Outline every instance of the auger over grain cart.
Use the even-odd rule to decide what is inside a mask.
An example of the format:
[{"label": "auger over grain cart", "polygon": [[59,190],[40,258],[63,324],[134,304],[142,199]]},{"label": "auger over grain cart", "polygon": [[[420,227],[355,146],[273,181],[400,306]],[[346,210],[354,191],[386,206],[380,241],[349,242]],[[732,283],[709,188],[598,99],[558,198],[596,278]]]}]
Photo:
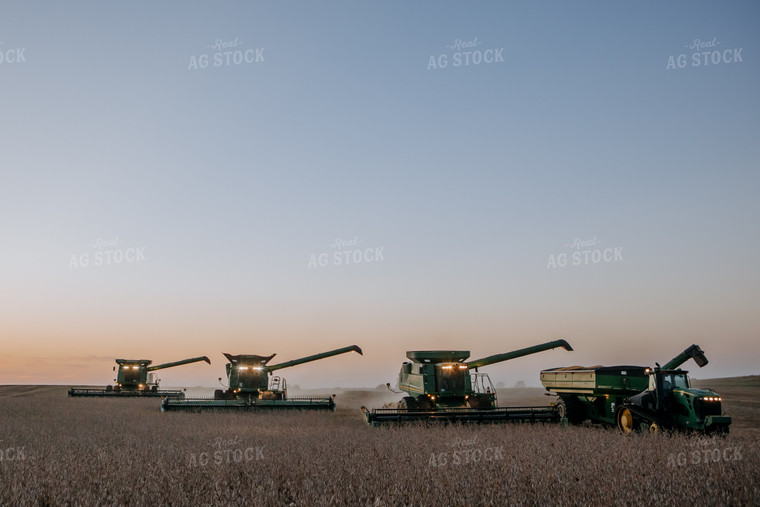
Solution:
[{"label": "auger over grain cart", "polygon": [[399,375],[398,388],[407,394],[398,404],[397,409],[373,409],[361,408],[368,423],[376,426],[383,423],[418,421],[443,421],[498,422],[544,420],[557,419],[557,410],[553,407],[498,407],[495,390],[487,374],[477,371],[480,367],[559,347],[571,351],[572,347],[563,339],[502,354],[492,355],[479,360],[465,361],[470,355],[470,351],[408,351],[407,356],[411,361],[403,363]]},{"label": "auger over grain cart", "polygon": [[664,429],[678,429],[693,430],[708,433],[727,433],[731,422],[730,416],[723,415],[721,397],[711,390],[691,388],[687,371],[678,368],[692,357],[700,368],[709,363],[702,350],[693,344],[662,367],[658,363],[654,369],[640,366],[598,366],[587,368],[579,367],[557,368],[541,371],[541,380],[547,391],[558,394],[560,398],[556,405],[561,417],[571,424],[578,424],[588,419],[596,423],[616,424],[623,433],[645,430],[654,432]]},{"label": "auger over grain cart", "polygon": [[356,345],[350,346],[273,365],[269,365],[275,354],[269,356],[251,355],[234,355],[223,353],[229,362],[225,365],[228,384],[228,389],[215,391],[213,399],[185,399],[163,398],[161,406],[161,411],[182,410],[197,411],[203,409],[246,409],[271,408],[322,409],[335,410],[334,396],[289,396],[287,392],[287,384],[285,379],[279,376],[272,375],[272,372],[285,368],[353,351],[363,355],[362,350]]},{"label": "auger over grain cart", "polygon": [[185,396],[181,390],[159,390],[158,380],[153,372],[162,369],[203,361],[210,363],[210,359],[204,356],[151,366],[152,361],[143,359],[138,360],[126,359],[116,359],[117,366],[113,368],[117,373],[114,386],[108,385],[104,389],[78,388],[70,388],[68,395],[74,397],[172,397],[181,398]]}]

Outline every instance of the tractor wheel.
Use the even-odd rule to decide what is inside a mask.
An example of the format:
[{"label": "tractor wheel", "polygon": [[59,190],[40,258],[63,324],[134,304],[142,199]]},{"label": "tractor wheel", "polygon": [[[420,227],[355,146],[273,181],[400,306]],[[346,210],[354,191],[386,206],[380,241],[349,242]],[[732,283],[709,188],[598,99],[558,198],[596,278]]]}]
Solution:
[{"label": "tractor wheel", "polygon": [[584,419],[583,410],[577,397],[571,396],[573,397],[560,398],[556,405],[559,416],[561,420],[566,418],[569,424],[576,425],[582,423]]},{"label": "tractor wheel", "polygon": [[630,434],[637,430],[638,421],[634,420],[634,415],[631,410],[627,407],[623,406],[618,411],[616,417],[617,425],[620,430],[625,434]]}]

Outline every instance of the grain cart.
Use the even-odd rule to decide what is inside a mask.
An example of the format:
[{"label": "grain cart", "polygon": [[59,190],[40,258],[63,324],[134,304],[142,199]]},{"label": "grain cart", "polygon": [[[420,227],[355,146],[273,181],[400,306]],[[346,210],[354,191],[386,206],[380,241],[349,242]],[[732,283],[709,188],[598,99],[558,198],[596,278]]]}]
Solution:
[{"label": "grain cart", "polygon": [[227,390],[216,390],[212,399],[197,398],[180,400],[169,397],[163,398],[161,406],[161,411],[182,410],[197,411],[203,409],[243,409],[250,410],[260,408],[335,409],[334,396],[289,396],[287,392],[287,384],[285,379],[271,373],[281,369],[353,351],[363,355],[362,350],[356,345],[350,346],[273,365],[267,364],[274,358],[275,354],[268,356],[223,354],[229,362],[225,365],[228,384]]},{"label": "grain cart", "polygon": [[488,375],[477,371],[480,367],[559,347],[569,351],[573,348],[563,339],[502,354],[492,355],[479,360],[467,361],[470,351],[408,351],[407,358],[411,360],[403,363],[398,377],[398,388],[407,394],[394,409],[373,409],[361,408],[367,422],[375,426],[388,422],[427,421],[454,421],[499,422],[555,419],[558,415],[554,407],[498,407],[496,393]]},{"label": "grain cart", "polygon": [[152,360],[115,359],[117,365],[112,369],[117,372],[114,386],[108,385],[104,389],[78,388],[70,388],[68,395],[74,397],[173,397],[180,398],[184,396],[183,392],[179,390],[159,390],[158,385],[159,381],[153,372],[162,369],[203,361],[210,363],[209,357],[204,356],[152,366]]},{"label": "grain cart", "polygon": [[558,394],[560,398],[556,405],[561,418],[572,424],[578,424],[588,419],[596,423],[616,425],[625,433],[648,428],[652,432],[662,429],[690,429],[705,432],[727,433],[732,418],[722,415],[721,397],[710,390],[691,389],[687,371],[677,368],[691,358],[702,368],[708,361],[701,349],[696,345],[692,345],[660,368],[659,364],[653,369],[641,366],[583,367],[556,368],[541,371],[541,381],[548,392]]}]

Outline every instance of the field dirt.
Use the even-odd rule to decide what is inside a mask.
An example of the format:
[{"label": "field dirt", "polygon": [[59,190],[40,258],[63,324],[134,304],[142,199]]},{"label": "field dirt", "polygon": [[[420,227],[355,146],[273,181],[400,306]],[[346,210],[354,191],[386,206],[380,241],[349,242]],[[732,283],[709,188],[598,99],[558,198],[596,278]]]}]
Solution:
[{"label": "field dirt", "polygon": [[[704,381],[721,393],[735,422],[726,438],[691,435],[621,435],[614,429],[592,426],[562,428],[559,424],[526,424],[425,426],[421,424],[372,428],[363,419],[359,406],[380,407],[401,397],[385,390],[335,390],[338,407],[337,412],[161,413],[158,399],[67,398],[65,386],[0,386],[0,505],[245,505],[535,505],[650,505],[757,505],[760,501],[760,447],[758,443],[758,376],[732,382],[728,379]],[[540,389],[499,389],[500,405],[544,405],[553,401]]]}]

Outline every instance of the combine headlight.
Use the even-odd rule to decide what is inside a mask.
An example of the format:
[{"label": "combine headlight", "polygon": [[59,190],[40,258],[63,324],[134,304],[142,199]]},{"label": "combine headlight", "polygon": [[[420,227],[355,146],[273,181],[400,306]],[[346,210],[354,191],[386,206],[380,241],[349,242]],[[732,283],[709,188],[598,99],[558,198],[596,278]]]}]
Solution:
[{"label": "combine headlight", "polygon": [[139,368],[139,366],[133,366],[132,369],[134,370],[138,370]]},{"label": "combine headlight", "polygon": [[259,371],[263,370],[263,367],[259,366],[255,366],[257,367],[253,367],[253,369]]},{"label": "combine headlight", "polygon": [[240,366],[239,365],[238,370],[246,370],[249,369],[245,366]]},{"label": "combine headlight", "polygon": [[467,369],[467,365],[459,365],[459,369]]},{"label": "combine headlight", "polygon": [[445,365],[441,367],[443,368],[441,369],[449,370],[453,368],[453,366],[451,365]]}]

